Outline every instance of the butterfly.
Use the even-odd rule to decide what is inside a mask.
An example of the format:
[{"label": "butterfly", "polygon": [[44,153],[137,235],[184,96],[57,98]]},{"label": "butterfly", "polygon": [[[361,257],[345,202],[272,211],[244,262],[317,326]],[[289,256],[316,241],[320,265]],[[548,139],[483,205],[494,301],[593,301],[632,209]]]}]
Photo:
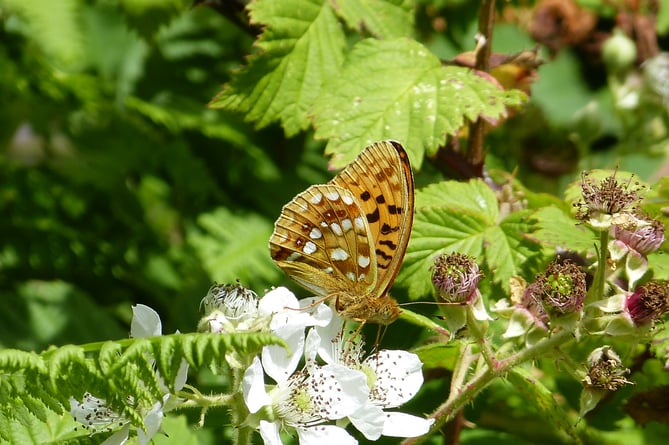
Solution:
[{"label": "butterfly", "polygon": [[413,175],[407,153],[402,145],[395,141],[380,141],[367,146],[358,157],[327,184],[314,185],[299,194],[283,207],[269,242],[271,258],[293,280],[316,295],[333,302],[336,310],[343,318],[363,323],[367,322],[388,325],[398,318],[401,311],[396,301],[388,293],[399,271],[411,233],[414,209],[414,186]]}]

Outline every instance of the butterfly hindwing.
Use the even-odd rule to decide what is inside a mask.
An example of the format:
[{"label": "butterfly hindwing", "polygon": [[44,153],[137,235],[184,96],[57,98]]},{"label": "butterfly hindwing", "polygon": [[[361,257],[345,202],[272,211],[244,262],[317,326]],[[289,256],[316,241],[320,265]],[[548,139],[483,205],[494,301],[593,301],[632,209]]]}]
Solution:
[{"label": "butterfly hindwing", "polygon": [[284,207],[281,215],[275,224],[275,229],[270,241],[271,257],[291,278],[320,296],[325,296],[342,291],[369,292],[375,286],[376,264],[373,260],[372,242],[362,211],[349,190],[333,185],[313,185],[298,195]]}]

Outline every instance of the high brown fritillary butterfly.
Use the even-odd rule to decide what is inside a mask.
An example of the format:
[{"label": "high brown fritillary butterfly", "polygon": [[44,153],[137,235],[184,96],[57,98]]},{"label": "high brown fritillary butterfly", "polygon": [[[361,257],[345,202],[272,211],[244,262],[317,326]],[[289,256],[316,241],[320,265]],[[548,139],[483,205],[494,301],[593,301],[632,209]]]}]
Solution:
[{"label": "high brown fritillary butterfly", "polygon": [[294,281],[317,295],[334,302],[334,307],[342,317],[359,322],[370,322],[385,325],[392,323],[401,313],[397,303],[388,293],[401,265],[410,235],[414,209],[414,189],[413,176],[407,153],[400,143],[393,141],[381,141],[370,145],[349,165],[327,184],[311,186],[284,206],[277,221],[269,243],[272,258]]}]

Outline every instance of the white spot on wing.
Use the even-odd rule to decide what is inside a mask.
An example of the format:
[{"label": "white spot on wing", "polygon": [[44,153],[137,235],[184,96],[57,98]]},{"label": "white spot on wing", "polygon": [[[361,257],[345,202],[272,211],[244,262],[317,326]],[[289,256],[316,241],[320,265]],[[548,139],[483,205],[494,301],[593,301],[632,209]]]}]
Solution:
[{"label": "white spot on wing", "polygon": [[320,224],[321,227],[326,228],[328,227],[328,223],[326,221],[322,221]]},{"label": "white spot on wing", "polygon": [[348,259],[349,257],[348,253],[343,249],[338,247],[332,251],[331,255],[330,255],[332,260],[335,261],[344,261]]},{"label": "white spot on wing", "polygon": [[343,227],[344,232],[346,232],[352,229],[352,223],[350,219],[348,218],[341,220],[342,229]]},{"label": "white spot on wing", "polygon": [[359,256],[358,257],[358,265],[363,268],[365,268],[369,266],[370,262],[370,257],[361,255]]},{"label": "white spot on wing", "polygon": [[348,195],[346,195],[342,197],[343,202],[347,205],[350,205],[354,202],[352,197]]},{"label": "white spot on wing", "polygon": [[299,252],[292,252],[286,259],[286,261],[292,262],[298,259],[302,256]]},{"label": "white spot on wing", "polygon": [[318,229],[313,227],[309,235],[309,237],[312,239],[320,239],[322,236],[322,232]]},{"label": "white spot on wing", "polygon": [[341,226],[337,223],[332,223],[330,226],[332,231],[338,236],[342,236],[343,234],[343,232]]},{"label": "white spot on wing", "polygon": [[330,266],[329,266],[322,270],[326,273],[329,274],[331,274],[332,273],[334,269]]},{"label": "white spot on wing", "polygon": [[359,216],[354,218],[354,224],[356,228],[356,229],[363,230],[364,230],[365,226],[364,222],[361,216]]},{"label": "white spot on wing", "polygon": [[306,242],[302,250],[305,254],[310,255],[316,252],[317,251],[317,247],[313,242],[309,241]]},{"label": "white spot on wing", "polygon": [[355,274],[352,272],[347,272],[346,275],[347,278],[352,281],[355,281]]},{"label": "white spot on wing", "polygon": [[358,280],[359,281],[361,282],[364,281],[364,280],[366,276],[367,275],[363,273],[359,275]]},{"label": "white spot on wing", "polygon": [[326,198],[330,201],[337,201],[340,197],[339,193],[336,191],[332,190],[325,193]]},{"label": "white spot on wing", "polygon": [[311,203],[316,205],[320,203],[322,201],[322,197],[323,197],[322,193],[317,193],[313,195],[310,200]]}]

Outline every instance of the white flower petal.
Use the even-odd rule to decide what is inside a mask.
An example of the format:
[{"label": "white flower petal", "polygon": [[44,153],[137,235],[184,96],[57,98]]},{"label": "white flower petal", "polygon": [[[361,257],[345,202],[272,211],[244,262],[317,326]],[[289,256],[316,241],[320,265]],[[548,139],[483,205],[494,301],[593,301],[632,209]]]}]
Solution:
[{"label": "white flower petal", "polygon": [[250,367],[245,371],[242,382],[242,386],[243,396],[250,413],[255,413],[259,411],[262,406],[271,404],[271,398],[267,393],[265,387],[263,371],[259,357],[255,357]]},{"label": "white flower petal", "polygon": [[133,316],[131,324],[131,332],[130,336],[134,338],[139,338],[155,336],[160,336],[162,332],[161,320],[157,312],[146,305],[139,304],[132,307],[133,312]]},{"label": "white flower petal", "polygon": [[312,328],[308,332],[306,338],[304,350],[304,357],[307,363],[314,362],[321,343],[321,338],[319,334],[316,330]]},{"label": "white flower petal", "polygon": [[158,431],[159,431],[162,424],[163,417],[162,404],[161,402],[157,402],[147,414],[143,418],[146,429],[146,431],[139,429],[137,430],[139,444],[143,445],[147,444]]},{"label": "white flower petal", "polygon": [[300,445],[356,445],[358,442],[343,428],[333,425],[321,425],[307,428],[296,428],[298,433],[299,441]]},{"label": "white flower petal", "polygon": [[128,440],[130,428],[130,424],[126,424],[122,429],[113,434],[104,441],[101,445],[123,445]]},{"label": "white flower petal", "polygon": [[383,350],[366,358],[363,363],[375,371],[377,376],[374,388],[372,390],[372,401],[378,403],[387,408],[399,406],[412,398],[419,390],[423,382],[422,363],[416,354],[401,350]]},{"label": "white flower petal", "polygon": [[368,402],[366,405],[348,417],[352,424],[369,440],[377,440],[382,434],[386,420],[385,414],[381,408]]},{"label": "white flower petal", "polygon": [[333,343],[333,339],[342,331],[342,327],[344,322],[343,318],[335,314],[334,313],[329,323],[324,326],[316,326],[316,330],[319,334],[321,341],[318,350],[318,355],[327,363],[333,363],[336,361],[335,357],[339,354],[335,354],[335,349],[342,346]]},{"label": "white flower petal", "polygon": [[316,301],[321,301],[321,303],[317,304],[310,313],[310,317],[312,318],[310,325],[319,326],[323,327],[328,325],[333,317],[333,312],[329,305],[323,303],[323,298],[319,297],[314,298],[306,298],[299,301],[300,308],[304,309],[309,307],[313,305]]},{"label": "white flower petal", "polygon": [[269,315],[285,311],[285,307],[299,308],[299,304],[298,300],[294,295],[294,294],[284,287],[279,287],[272,290],[260,299],[258,308],[260,315]]},{"label": "white flower petal", "polygon": [[280,437],[279,430],[279,422],[269,422],[264,420],[260,420],[259,432],[263,440],[265,445],[283,445]]},{"label": "white flower petal", "polygon": [[285,340],[288,345],[288,349],[277,345],[272,345],[264,347],[261,354],[262,358],[262,364],[265,372],[277,382],[284,381],[295,371],[301,359],[304,349],[305,336],[304,333],[304,327],[296,327],[292,325],[287,325],[272,332]]},{"label": "white flower petal", "polygon": [[434,423],[434,419],[427,419],[403,413],[395,412],[391,413],[386,413],[386,419],[382,433],[384,436],[401,437],[416,437],[425,434],[429,431],[430,426]]},{"label": "white flower petal", "polygon": [[314,390],[318,392],[319,410],[324,418],[332,420],[345,417],[355,412],[367,403],[369,392],[366,375],[360,371],[354,370],[340,364],[331,364],[315,368],[313,371]]},{"label": "white flower petal", "polygon": [[176,391],[180,391],[184,386],[187,380],[189,367],[188,362],[184,359],[182,359],[176,378],[175,377],[174,387]]}]

